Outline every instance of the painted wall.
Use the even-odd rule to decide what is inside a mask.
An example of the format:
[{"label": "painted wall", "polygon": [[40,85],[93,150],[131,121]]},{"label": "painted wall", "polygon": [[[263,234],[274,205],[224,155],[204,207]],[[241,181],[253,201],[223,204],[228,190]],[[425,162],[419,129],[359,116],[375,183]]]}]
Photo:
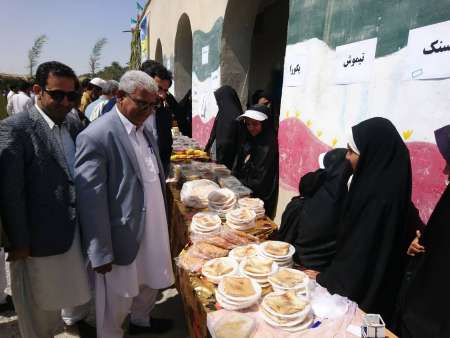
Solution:
[{"label": "painted wall", "polygon": [[[307,54],[308,66],[306,85],[302,87],[284,87],[279,135],[280,151],[280,171],[281,197],[278,210],[283,210],[290,198],[297,193],[299,179],[304,173],[317,168],[317,155],[333,147],[346,145],[346,130],[352,125],[373,116],[385,116],[394,123],[410,149],[413,171],[413,200],[418,207],[424,220],[428,218],[444,187],[444,178],[442,171],[444,164],[434,143],[433,130],[450,122],[450,80],[404,81],[403,77],[406,61],[406,47],[409,30],[450,19],[450,2],[443,0],[422,1],[418,0],[403,1],[399,0],[381,1],[359,0],[291,0],[286,56],[298,53]],[[334,85],[334,63],[336,46],[374,37],[378,37],[374,76],[367,84]]]}]

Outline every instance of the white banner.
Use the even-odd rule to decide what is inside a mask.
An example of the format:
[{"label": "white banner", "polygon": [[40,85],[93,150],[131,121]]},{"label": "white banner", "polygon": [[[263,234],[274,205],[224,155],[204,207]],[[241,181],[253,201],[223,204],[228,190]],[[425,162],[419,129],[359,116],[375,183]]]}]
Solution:
[{"label": "white banner", "polygon": [[377,42],[377,38],[370,39],[361,41],[336,47],[336,54],[335,69],[336,73],[335,82],[337,84],[347,84],[369,82],[372,78]]},{"label": "white banner", "polygon": [[305,81],[307,68],[307,56],[304,54],[295,53],[291,54],[286,54],[284,65],[284,70],[283,85],[289,87],[298,87],[303,85]]},{"label": "white banner", "polygon": [[410,30],[409,34],[407,50],[407,66],[406,79],[431,79],[446,78],[450,77],[450,20],[443,22]]}]

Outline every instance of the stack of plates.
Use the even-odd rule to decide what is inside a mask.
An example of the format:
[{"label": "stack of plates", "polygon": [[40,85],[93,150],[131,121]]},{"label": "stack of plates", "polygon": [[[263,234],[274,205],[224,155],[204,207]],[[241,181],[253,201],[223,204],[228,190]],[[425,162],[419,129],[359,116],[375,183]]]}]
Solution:
[{"label": "stack of plates", "polygon": [[224,217],[226,213],[230,211],[235,207],[236,201],[236,196],[231,190],[226,188],[222,188],[211,192],[208,196],[208,205],[210,210],[218,213],[220,217]]},{"label": "stack of plates", "polygon": [[222,258],[217,258],[210,260],[203,265],[202,270],[202,274],[211,282],[217,284],[226,276],[235,275],[238,270],[238,263],[233,259],[229,257],[220,257]]},{"label": "stack of plates", "polygon": [[222,223],[221,224],[221,219],[217,214],[210,212],[199,212],[193,216],[191,223],[191,233],[198,235],[214,235],[220,232]]},{"label": "stack of plates", "polygon": [[244,259],[250,257],[256,256],[259,252],[259,246],[256,244],[247,244],[249,245],[245,245],[237,247],[233,249],[229,252],[229,256],[239,262]]},{"label": "stack of plates", "polygon": [[238,200],[238,206],[250,209],[254,211],[257,219],[263,218],[265,216],[265,212],[264,203],[261,199],[257,198],[256,198],[245,197]]},{"label": "stack of plates", "polygon": [[295,292],[297,294],[308,295],[308,285],[309,279],[307,275],[302,271],[288,268],[280,268],[277,272],[269,277],[268,280],[272,287],[274,291],[278,292],[291,291]]},{"label": "stack of plates", "polygon": [[231,228],[237,230],[243,231],[253,229],[256,225],[255,221],[256,219],[256,215],[254,211],[246,208],[239,208],[232,210],[226,214],[226,224]]},{"label": "stack of plates", "polygon": [[277,263],[279,267],[286,267],[291,268],[293,265],[293,261],[292,257],[295,252],[295,247],[288,243],[279,241],[267,241],[260,244],[260,254],[265,257],[269,258],[273,260]]},{"label": "stack of plates", "polygon": [[226,276],[220,282],[216,291],[216,299],[219,305],[225,309],[233,311],[247,308],[257,303],[261,296],[262,290],[258,283],[246,277]]},{"label": "stack of plates", "polygon": [[304,330],[310,327],[313,321],[313,315],[311,310],[311,306],[305,298],[298,296],[293,292],[273,292],[265,296],[261,304],[260,311],[264,320],[270,325],[276,327],[281,328],[286,331],[293,332]]},{"label": "stack of plates", "polygon": [[260,256],[253,256],[242,260],[239,265],[239,273],[243,276],[249,277],[254,281],[258,283],[262,287],[266,287],[270,285],[268,278],[272,275],[278,271],[278,266],[273,260]]}]

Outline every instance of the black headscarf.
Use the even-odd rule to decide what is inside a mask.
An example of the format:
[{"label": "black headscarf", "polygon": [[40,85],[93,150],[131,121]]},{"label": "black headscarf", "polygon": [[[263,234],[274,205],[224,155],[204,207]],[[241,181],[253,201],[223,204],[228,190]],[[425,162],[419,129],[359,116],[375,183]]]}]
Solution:
[{"label": "black headscarf", "polygon": [[411,167],[408,149],[390,120],[382,118],[372,118],[353,127],[352,132],[355,143],[360,153],[359,159],[345,205],[339,231],[336,254],[330,266],[317,276],[317,281],[331,292],[345,296],[358,303],[365,312],[380,313],[389,326],[392,322],[395,299],[400,287],[402,276],[405,268],[407,244],[405,239],[406,227],[405,221],[411,196]]},{"label": "black headscarf", "polygon": [[176,117],[179,128],[182,134],[187,136],[192,137],[192,103],[191,88],[189,90],[178,104],[178,113]]},{"label": "black headscarf", "polygon": [[[400,323],[401,337],[409,338],[436,337],[450,337],[450,322],[448,318],[450,299],[450,274],[449,270],[450,254],[450,186],[449,184],[438,202],[420,239],[421,244],[425,247],[425,252],[413,258],[413,270],[405,276],[402,293],[400,300]],[[435,135],[439,150],[448,163],[450,163],[450,125],[436,131]]]},{"label": "black headscarf", "polygon": [[[294,258],[296,262],[304,267],[320,271],[330,263],[336,251],[336,245],[337,229],[342,209],[342,205],[345,199],[347,191],[347,182],[351,172],[350,164],[345,158],[347,149],[339,148],[328,152],[324,158],[324,168],[303,176],[300,182],[300,191],[303,201],[296,200],[295,198],[291,201],[283,214],[280,230],[280,239],[287,241],[294,245],[296,249]],[[295,227],[295,232],[288,230]],[[308,194],[304,194],[305,189]],[[291,238],[281,238],[286,236]]]},{"label": "black headscarf", "polygon": [[[266,213],[269,217],[273,218],[275,214],[278,198],[279,167],[278,160],[278,143],[274,130],[270,128],[265,120],[262,124],[262,129],[261,133],[254,137],[250,135],[247,128],[243,127],[242,130],[244,140],[242,146],[239,148],[233,168],[233,174],[246,186],[253,190],[253,195],[264,201]],[[267,115],[268,109],[265,105],[256,105],[249,108],[263,113]]]},{"label": "black headscarf", "polygon": [[205,148],[205,151],[209,152],[214,141],[216,141],[216,150],[217,162],[225,165],[230,169],[232,168],[239,144],[239,124],[236,119],[242,114],[242,107],[237,94],[233,88],[227,85],[224,85],[215,91],[214,93],[219,110],[215,119],[213,127],[211,131],[210,137]]}]

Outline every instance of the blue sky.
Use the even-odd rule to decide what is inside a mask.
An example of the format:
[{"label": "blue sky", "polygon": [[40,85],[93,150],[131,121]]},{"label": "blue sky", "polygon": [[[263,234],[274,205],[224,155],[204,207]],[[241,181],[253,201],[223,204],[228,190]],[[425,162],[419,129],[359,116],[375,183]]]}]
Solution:
[{"label": "blue sky", "polygon": [[[109,40],[104,48],[101,61],[101,67],[108,65],[113,61],[117,61],[124,66],[129,61],[131,33],[122,33],[122,30],[129,30],[131,17],[136,15],[136,0],[0,0],[0,42],[1,46],[0,59],[0,73],[27,74],[27,54],[37,36],[45,33],[49,39],[38,62],[53,60],[61,61],[72,67],[77,74],[88,73],[88,59],[93,46],[99,38],[105,37]],[[141,5],[145,6],[146,0],[140,0]]]}]

